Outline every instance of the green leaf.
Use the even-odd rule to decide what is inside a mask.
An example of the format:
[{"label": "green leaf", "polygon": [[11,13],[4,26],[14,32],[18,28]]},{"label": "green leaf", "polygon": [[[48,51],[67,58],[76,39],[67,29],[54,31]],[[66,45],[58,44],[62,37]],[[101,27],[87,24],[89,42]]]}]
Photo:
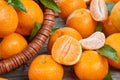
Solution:
[{"label": "green leaf", "polygon": [[109,70],[105,78],[103,79],[106,80],[112,80],[112,76],[111,75]]},{"label": "green leaf", "polygon": [[111,2],[107,2],[106,4],[108,11],[108,15],[112,14],[111,13],[111,11],[113,7],[115,4],[116,3]]},{"label": "green leaf", "polygon": [[39,31],[42,26],[42,24],[37,22],[35,22],[35,23],[30,36],[28,39],[30,41],[34,38]]},{"label": "green leaf", "polygon": [[102,31],[103,26],[102,28],[102,22],[98,22],[98,24],[96,28],[96,31]]},{"label": "green leaf", "polygon": [[118,62],[118,58],[117,51],[110,46],[106,44],[103,46],[103,47],[97,50],[96,50],[99,54],[107,57],[115,61],[116,62]]},{"label": "green leaf", "polygon": [[27,12],[26,9],[20,0],[6,0],[8,3],[9,4],[13,6],[14,8],[22,11]]},{"label": "green leaf", "polygon": [[40,0],[41,3],[45,6],[57,12],[60,12],[60,8],[58,7],[54,1],[55,0]]},{"label": "green leaf", "polygon": [[52,30],[50,34],[52,35],[57,29],[60,29],[56,27],[54,28],[52,28]]}]

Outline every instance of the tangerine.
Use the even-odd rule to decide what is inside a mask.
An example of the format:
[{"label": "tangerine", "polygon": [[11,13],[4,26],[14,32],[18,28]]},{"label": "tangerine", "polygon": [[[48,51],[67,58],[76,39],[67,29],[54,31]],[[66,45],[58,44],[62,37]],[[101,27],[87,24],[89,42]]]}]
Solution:
[{"label": "tangerine", "polygon": [[84,51],[82,54],[80,59],[78,63],[74,65],[74,69],[75,73],[79,79],[84,80],[103,80],[107,74],[108,72],[108,64],[107,59],[99,54],[95,51]]},{"label": "tangerine", "polygon": [[51,36],[48,42],[48,46],[47,47],[50,54],[51,52],[51,50],[53,45],[57,38],[62,36],[63,35],[68,35],[73,37],[77,39],[77,40],[81,40],[82,38],[82,37],[79,32],[72,28],[68,27],[65,27],[61,28],[55,31]]},{"label": "tangerine", "polygon": [[16,30],[16,32],[26,36],[26,35],[30,35],[31,32],[34,26],[35,22],[37,22],[42,23],[43,21],[43,14],[42,10],[36,2],[32,0],[21,0],[21,1],[25,7],[27,11],[26,13],[22,11],[17,10],[18,18],[19,19],[18,26]]},{"label": "tangerine", "polygon": [[111,21],[110,17],[108,17],[107,20],[103,21],[103,32],[104,32],[106,36],[108,36],[114,33],[118,33],[119,31],[113,24]]},{"label": "tangerine", "polygon": [[30,65],[28,72],[28,74],[29,80],[62,80],[64,72],[64,70],[62,66],[62,65],[59,64],[55,62],[51,56],[51,55],[42,54],[44,55],[40,55],[35,58]]},{"label": "tangerine", "polygon": [[67,65],[71,65],[75,64],[79,61],[82,51],[81,45],[80,44],[78,40],[72,37],[67,35],[62,35],[64,36],[59,37],[55,42],[53,45],[51,54],[52,54],[53,59],[57,62],[61,64]]},{"label": "tangerine", "polygon": [[97,22],[92,19],[94,18],[92,18],[89,10],[87,9],[79,9],[75,10],[72,14],[71,13],[67,19],[66,24],[67,26],[75,29],[80,33],[83,38],[85,38],[89,36],[93,33],[95,32],[96,28]]},{"label": "tangerine", "polygon": [[119,16],[120,12],[120,8],[119,4],[120,6],[120,1],[118,2],[113,6],[110,17],[112,23],[120,32],[120,14]]},{"label": "tangerine", "polygon": [[59,7],[61,10],[60,14],[59,14],[62,19],[64,20],[68,19],[67,18],[74,10],[82,8],[86,8],[87,7],[84,1],[82,0],[57,0],[56,2]]},{"label": "tangerine", "polygon": [[108,44],[109,45],[117,51],[118,58],[118,60],[119,58],[118,63],[110,59],[108,59],[109,64],[113,67],[117,69],[120,69],[120,33],[116,33],[109,35],[106,39],[106,44]]},{"label": "tangerine", "polygon": [[1,57],[4,59],[11,57],[19,53],[20,52],[28,45],[27,42],[24,37],[17,33],[13,33],[9,35],[5,37],[4,37],[0,45]]},{"label": "tangerine", "polygon": [[15,32],[16,29],[18,24],[18,17],[16,12],[15,9],[4,0],[0,0],[0,26],[1,24],[0,29],[0,38],[2,38],[14,32]]}]

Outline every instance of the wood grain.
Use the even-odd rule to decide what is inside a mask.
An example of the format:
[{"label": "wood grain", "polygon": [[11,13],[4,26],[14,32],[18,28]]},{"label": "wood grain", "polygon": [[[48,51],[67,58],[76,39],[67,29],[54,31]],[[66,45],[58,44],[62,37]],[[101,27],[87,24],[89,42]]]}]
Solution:
[{"label": "wood grain", "polygon": [[[0,75],[0,77],[4,77],[9,79],[10,80],[28,80],[27,72],[28,72],[29,65],[34,58],[39,55],[43,53],[47,53],[47,47],[46,49],[47,45],[47,40],[45,44],[42,48],[41,48],[37,54],[24,65],[23,65],[20,67],[10,72],[3,75]],[[63,80],[78,80],[74,73],[73,68],[73,66],[69,66],[68,68],[68,66],[64,66],[65,73],[64,74]],[[113,80],[120,80],[120,70],[115,70],[117,69],[110,68],[110,72],[112,75]],[[65,26],[65,22],[60,19],[61,18],[56,18],[54,26],[57,27],[64,27]]]}]

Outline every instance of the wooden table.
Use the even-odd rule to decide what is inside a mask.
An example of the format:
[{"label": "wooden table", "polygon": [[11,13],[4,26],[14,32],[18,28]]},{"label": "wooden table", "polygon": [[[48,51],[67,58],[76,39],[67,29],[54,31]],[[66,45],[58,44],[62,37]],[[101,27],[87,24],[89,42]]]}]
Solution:
[{"label": "wooden table", "polygon": [[[27,74],[30,62],[37,56],[43,53],[47,53],[47,47],[46,49],[47,45],[47,42],[49,41],[46,41],[46,42],[43,47],[42,47],[38,53],[39,54],[37,54],[24,65],[22,65],[22,66],[18,68],[13,71],[10,72],[3,75],[0,75],[0,77],[4,77],[9,79],[10,80],[28,80],[28,78]],[[65,71],[63,80],[78,80],[74,73],[73,68],[72,66],[67,67],[69,66],[64,66],[64,69]],[[116,70],[111,68],[110,71],[112,75],[113,80],[120,80],[120,70]],[[54,26],[57,27],[64,27],[65,25],[64,20],[63,22],[60,18],[56,18]]]}]

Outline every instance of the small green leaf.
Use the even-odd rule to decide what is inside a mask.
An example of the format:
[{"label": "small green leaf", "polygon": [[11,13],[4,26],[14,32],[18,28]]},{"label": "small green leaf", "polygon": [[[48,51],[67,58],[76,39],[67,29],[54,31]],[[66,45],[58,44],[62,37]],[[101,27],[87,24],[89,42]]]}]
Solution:
[{"label": "small green leaf", "polygon": [[21,10],[25,12],[27,12],[26,9],[20,0],[5,0],[9,3],[8,4],[12,5],[15,9]]},{"label": "small green leaf", "polygon": [[115,61],[116,62],[118,62],[118,58],[117,51],[110,46],[106,44],[103,46],[103,47],[97,50],[96,50],[99,54],[107,57]]},{"label": "small green leaf", "polygon": [[96,28],[96,31],[102,31],[102,24],[103,23],[99,22]]},{"label": "small green leaf", "polygon": [[52,35],[57,29],[60,29],[56,27],[55,27],[53,28],[52,29],[52,30],[50,34]]},{"label": "small green leaf", "polygon": [[30,37],[27,39],[30,41],[34,38],[39,31],[42,26],[42,24],[37,22],[35,22],[35,24],[32,30]]},{"label": "small green leaf", "polygon": [[106,80],[112,80],[112,76],[111,75],[109,70],[105,78],[103,79]]},{"label": "small green leaf", "polygon": [[111,2],[107,2],[106,4],[108,11],[108,15],[112,14],[111,13],[111,11],[113,7],[115,4],[116,3]]},{"label": "small green leaf", "polygon": [[41,3],[45,6],[57,12],[60,12],[60,8],[58,7],[54,1],[55,0],[40,0]]}]

